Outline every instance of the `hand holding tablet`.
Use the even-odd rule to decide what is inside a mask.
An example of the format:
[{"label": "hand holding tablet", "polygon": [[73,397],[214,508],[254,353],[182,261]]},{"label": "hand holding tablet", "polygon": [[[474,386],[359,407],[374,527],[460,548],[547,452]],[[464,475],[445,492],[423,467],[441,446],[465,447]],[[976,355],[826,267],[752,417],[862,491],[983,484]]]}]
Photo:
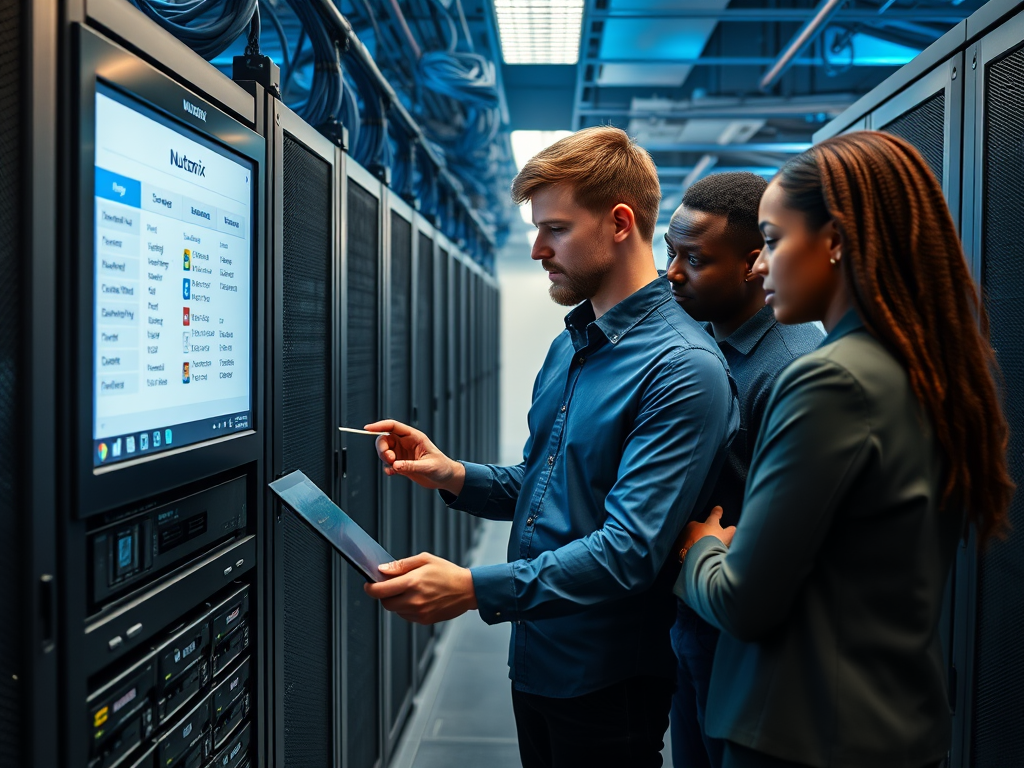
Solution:
[{"label": "hand holding tablet", "polygon": [[380,571],[379,566],[396,560],[388,552],[300,471],[295,471],[271,483],[269,487],[280,498],[284,505],[300,516],[304,521],[338,550],[342,555],[367,581],[381,582],[389,578]]}]

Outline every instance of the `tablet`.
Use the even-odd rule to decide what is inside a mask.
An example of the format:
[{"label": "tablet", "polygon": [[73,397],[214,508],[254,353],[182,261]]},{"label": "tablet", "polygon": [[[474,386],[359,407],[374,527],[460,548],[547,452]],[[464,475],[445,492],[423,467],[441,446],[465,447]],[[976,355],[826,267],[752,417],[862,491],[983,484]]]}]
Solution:
[{"label": "tablet", "polygon": [[380,582],[387,579],[379,570],[378,566],[396,560],[388,552],[300,471],[294,471],[268,485],[287,507],[296,513],[331,544],[367,581]]}]

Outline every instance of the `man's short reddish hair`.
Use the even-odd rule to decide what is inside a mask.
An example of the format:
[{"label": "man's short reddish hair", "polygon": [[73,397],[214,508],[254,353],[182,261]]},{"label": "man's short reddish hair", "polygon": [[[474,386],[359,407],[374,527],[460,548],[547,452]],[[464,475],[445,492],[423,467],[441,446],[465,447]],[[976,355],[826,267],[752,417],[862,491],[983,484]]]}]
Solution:
[{"label": "man's short reddish hair", "polygon": [[583,129],[560,140],[531,158],[514,179],[511,192],[514,203],[522,204],[531,199],[537,190],[548,185],[565,184],[572,189],[577,203],[590,210],[601,213],[620,203],[628,205],[633,211],[638,231],[647,242],[652,241],[658,218],[661,194],[657,170],[648,152],[635,144],[623,130],[611,126],[599,126]]}]

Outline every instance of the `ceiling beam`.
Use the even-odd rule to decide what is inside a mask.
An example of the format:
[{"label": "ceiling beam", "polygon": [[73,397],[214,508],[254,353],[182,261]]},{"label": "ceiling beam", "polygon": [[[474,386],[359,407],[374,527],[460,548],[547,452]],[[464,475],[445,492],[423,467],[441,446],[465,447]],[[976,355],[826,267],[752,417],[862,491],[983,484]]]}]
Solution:
[{"label": "ceiling beam", "polygon": [[[622,19],[656,19],[675,18],[709,20],[724,22],[751,22],[756,23],[779,22],[801,23],[807,21],[815,9],[753,9],[749,8],[703,9],[686,9],[634,10],[624,9],[615,9],[604,11],[592,11],[587,18],[591,20]],[[947,8],[919,8],[921,9],[889,10],[884,15],[885,20],[925,23],[931,22],[954,25],[967,17],[968,13]],[[837,12],[832,18],[836,21],[858,21],[868,23],[872,21],[882,21],[883,17],[875,9],[847,9]]]},{"label": "ceiling beam", "polygon": [[849,95],[843,95],[837,98],[822,96],[810,99],[798,100],[767,98],[757,98],[745,99],[732,104],[710,104],[706,106],[682,106],[677,108],[655,109],[633,109],[621,106],[599,107],[580,107],[577,112],[582,115],[623,117],[631,119],[743,119],[750,118],[781,119],[823,114],[833,116],[839,114],[855,102],[856,98]]},{"label": "ceiling beam", "polygon": [[[773,175],[777,172],[778,166],[718,166],[718,172],[747,172],[762,176]],[[676,179],[681,177],[685,177],[693,171],[695,166],[663,166],[658,168],[658,172],[659,178]]]},{"label": "ceiling beam", "polygon": [[669,152],[707,154],[767,153],[786,154],[798,154],[804,152],[813,145],[809,142],[760,142],[755,142],[723,145],[715,143],[680,143],[662,142],[640,143],[649,152]]},{"label": "ceiling beam", "polygon": [[792,66],[797,63],[797,58],[821,33],[842,7],[846,0],[821,0],[815,10],[814,14],[801,29],[797,32],[779,55],[777,59],[770,63],[770,67],[759,83],[760,91],[766,91]]},{"label": "ceiling beam", "polygon": [[[642,58],[604,57],[599,55],[586,59],[586,63],[591,65],[612,64],[643,64],[654,65],[673,64],[695,66],[749,66],[760,67],[772,65],[776,61],[776,57],[756,56],[713,56]],[[819,57],[809,58],[793,59],[789,65],[819,67],[824,65],[824,61]]]}]

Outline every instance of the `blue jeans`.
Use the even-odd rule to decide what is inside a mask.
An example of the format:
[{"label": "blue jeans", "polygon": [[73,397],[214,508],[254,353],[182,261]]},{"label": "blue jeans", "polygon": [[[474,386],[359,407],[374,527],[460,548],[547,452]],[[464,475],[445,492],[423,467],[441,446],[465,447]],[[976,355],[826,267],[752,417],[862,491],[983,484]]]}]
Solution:
[{"label": "blue jeans", "polygon": [[707,737],[705,729],[705,717],[712,667],[719,631],[699,617],[692,609],[679,600],[676,621],[671,630],[671,641],[677,660],[677,689],[673,697],[671,712],[671,739],[674,768],[722,768],[724,741]]}]

